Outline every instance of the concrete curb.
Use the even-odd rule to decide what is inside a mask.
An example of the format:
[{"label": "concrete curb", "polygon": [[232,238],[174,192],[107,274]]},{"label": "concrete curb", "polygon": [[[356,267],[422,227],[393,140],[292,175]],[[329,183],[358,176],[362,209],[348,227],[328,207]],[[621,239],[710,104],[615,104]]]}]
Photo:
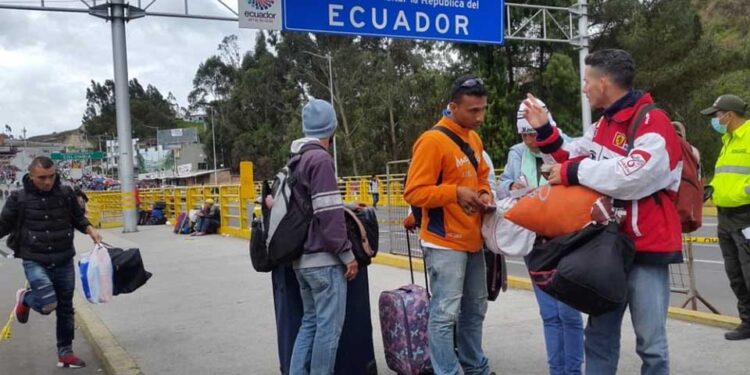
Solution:
[{"label": "concrete curb", "polygon": [[106,326],[96,314],[81,297],[76,294],[74,297],[74,304],[78,321],[84,334],[102,363],[103,367],[107,374],[112,375],[144,375],[140,369],[135,361],[125,349],[119,344]]},{"label": "concrete curb", "polygon": [[[670,306],[668,316],[673,319],[715,327],[726,329],[735,329],[740,323],[740,319],[736,317],[714,314],[673,307]],[[373,259],[373,263],[395,267],[409,269],[409,265],[408,258],[404,256],[385,253],[380,253]],[[529,279],[520,277],[508,276],[508,284],[509,288],[531,291],[532,287]],[[413,263],[414,269],[420,271],[424,270],[424,261],[420,258],[414,258]]]}]

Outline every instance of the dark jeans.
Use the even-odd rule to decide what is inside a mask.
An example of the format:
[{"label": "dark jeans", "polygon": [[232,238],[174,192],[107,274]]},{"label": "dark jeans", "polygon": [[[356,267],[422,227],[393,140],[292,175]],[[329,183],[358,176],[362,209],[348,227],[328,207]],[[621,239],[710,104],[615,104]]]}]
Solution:
[{"label": "dark jeans", "polygon": [[750,210],[720,210],[718,217],[718,234],[720,246],[724,260],[725,268],[731,287],[738,300],[738,308],[739,316],[743,323],[750,324],[750,240],[746,239],[742,233],[742,229],[750,226]]},{"label": "dark jeans", "polygon": [[218,220],[209,218],[205,218],[201,217],[197,221],[195,225],[195,229],[197,232],[210,233],[216,233],[219,226],[220,225]]},{"label": "dark jeans", "polygon": [[373,207],[377,209],[377,205],[379,201],[379,193],[372,193],[371,196],[372,194],[373,203]]},{"label": "dark jeans", "polygon": [[57,302],[56,315],[57,319],[56,326],[58,355],[72,354],[72,342],[74,338],[74,318],[73,297],[75,285],[75,277],[74,262],[72,258],[63,264],[47,266],[34,261],[24,260],[23,265],[26,277],[30,286],[30,291],[24,296],[24,303],[37,312],[42,313],[42,307]]}]

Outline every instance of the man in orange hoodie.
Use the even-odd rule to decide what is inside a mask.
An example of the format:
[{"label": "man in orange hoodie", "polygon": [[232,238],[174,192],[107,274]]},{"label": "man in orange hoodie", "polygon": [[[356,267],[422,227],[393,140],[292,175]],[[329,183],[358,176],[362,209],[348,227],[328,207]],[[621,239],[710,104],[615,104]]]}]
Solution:
[{"label": "man in orange hoodie", "polygon": [[[483,122],[487,106],[487,92],[481,79],[473,76],[462,76],[454,82],[450,95],[447,115],[441,118],[434,128],[422,134],[415,144],[404,195],[406,202],[415,207],[415,216],[420,217],[420,236],[433,293],[430,305],[428,332],[431,360],[435,374],[459,374],[462,367],[464,374],[489,374],[489,363],[482,349],[482,326],[487,307],[487,295],[484,257],[481,251],[483,242],[480,232],[482,213],[492,209],[492,195],[488,180],[489,169],[482,157],[483,143],[475,131]],[[454,329],[457,333],[454,341]]]}]

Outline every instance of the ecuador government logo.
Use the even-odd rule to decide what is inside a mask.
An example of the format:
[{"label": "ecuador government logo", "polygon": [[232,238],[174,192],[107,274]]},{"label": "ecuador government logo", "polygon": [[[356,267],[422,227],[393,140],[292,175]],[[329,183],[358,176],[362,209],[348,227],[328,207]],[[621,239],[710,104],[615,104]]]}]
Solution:
[{"label": "ecuador government logo", "polygon": [[258,10],[266,10],[270,8],[274,5],[275,0],[247,0],[249,5]]}]

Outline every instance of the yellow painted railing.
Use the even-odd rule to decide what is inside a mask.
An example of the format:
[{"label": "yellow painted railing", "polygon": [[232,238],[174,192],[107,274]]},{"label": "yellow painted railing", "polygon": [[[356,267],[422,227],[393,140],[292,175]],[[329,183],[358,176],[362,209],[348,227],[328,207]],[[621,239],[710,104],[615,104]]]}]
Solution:
[{"label": "yellow painted railing", "polygon": [[[170,187],[139,190],[140,201],[139,210],[150,210],[155,202],[165,202],[165,215],[170,223],[174,223],[177,217],[182,213],[187,213],[192,209],[200,209],[207,199],[211,199],[219,206],[221,225],[219,231],[223,234],[246,238],[250,238],[250,225],[255,196],[253,189],[247,189],[246,196],[242,195],[241,185],[175,187]],[[93,225],[100,228],[113,228],[122,226],[123,193],[119,192],[87,192],[89,199],[87,207],[87,216]],[[244,165],[246,183],[253,187],[252,172],[252,164]]]},{"label": "yellow painted railing", "polygon": [[[244,190],[240,184],[230,185],[183,187],[171,187],[140,190],[140,210],[149,210],[155,202],[163,201],[166,206],[165,215],[172,224],[180,213],[186,213],[193,209],[199,209],[206,200],[210,198],[219,206],[221,214],[221,233],[249,239],[250,233],[249,229],[253,213],[258,211],[254,204],[255,197],[260,196],[261,183],[252,181],[252,164],[248,162],[244,166],[241,176],[244,186],[252,187]],[[90,199],[87,209],[87,215],[92,224],[101,228],[113,228],[122,226],[123,197],[120,192],[87,192]],[[351,204],[362,203],[372,205],[372,196],[369,191],[369,176],[340,177],[338,186],[346,203]],[[384,206],[389,204],[398,207],[408,207],[403,198],[405,174],[391,174],[389,184],[387,175],[378,175],[380,196],[379,203]],[[502,170],[497,170],[495,175],[499,176]],[[708,215],[715,216],[715,212],[707,212]],[[705,211],[713,209],[707,206]]]},{"label": "yellow painted railing", "polygon": [[[240,185],[224,185],[220,186],[206,186],[162,188],[140,190],[140,210],[150,210],[155,202],[164,202],[166,206],[165,214],[170,223],[174,223],[179,214],[188,212],[193,209],[200,209],[205,201],[210,198],[219,206],[221,223],[220,233],[240,237],[249,238],[249,224],[252,219],[248,214],[248,207],[252,207],[255,198],[245,199],[240,199]],[[113,228],[122,226],[122,205],[120,192],[88,192],[87,194],[90,200],[87,206],[87,216],[94,226],[102,228]]]}]

